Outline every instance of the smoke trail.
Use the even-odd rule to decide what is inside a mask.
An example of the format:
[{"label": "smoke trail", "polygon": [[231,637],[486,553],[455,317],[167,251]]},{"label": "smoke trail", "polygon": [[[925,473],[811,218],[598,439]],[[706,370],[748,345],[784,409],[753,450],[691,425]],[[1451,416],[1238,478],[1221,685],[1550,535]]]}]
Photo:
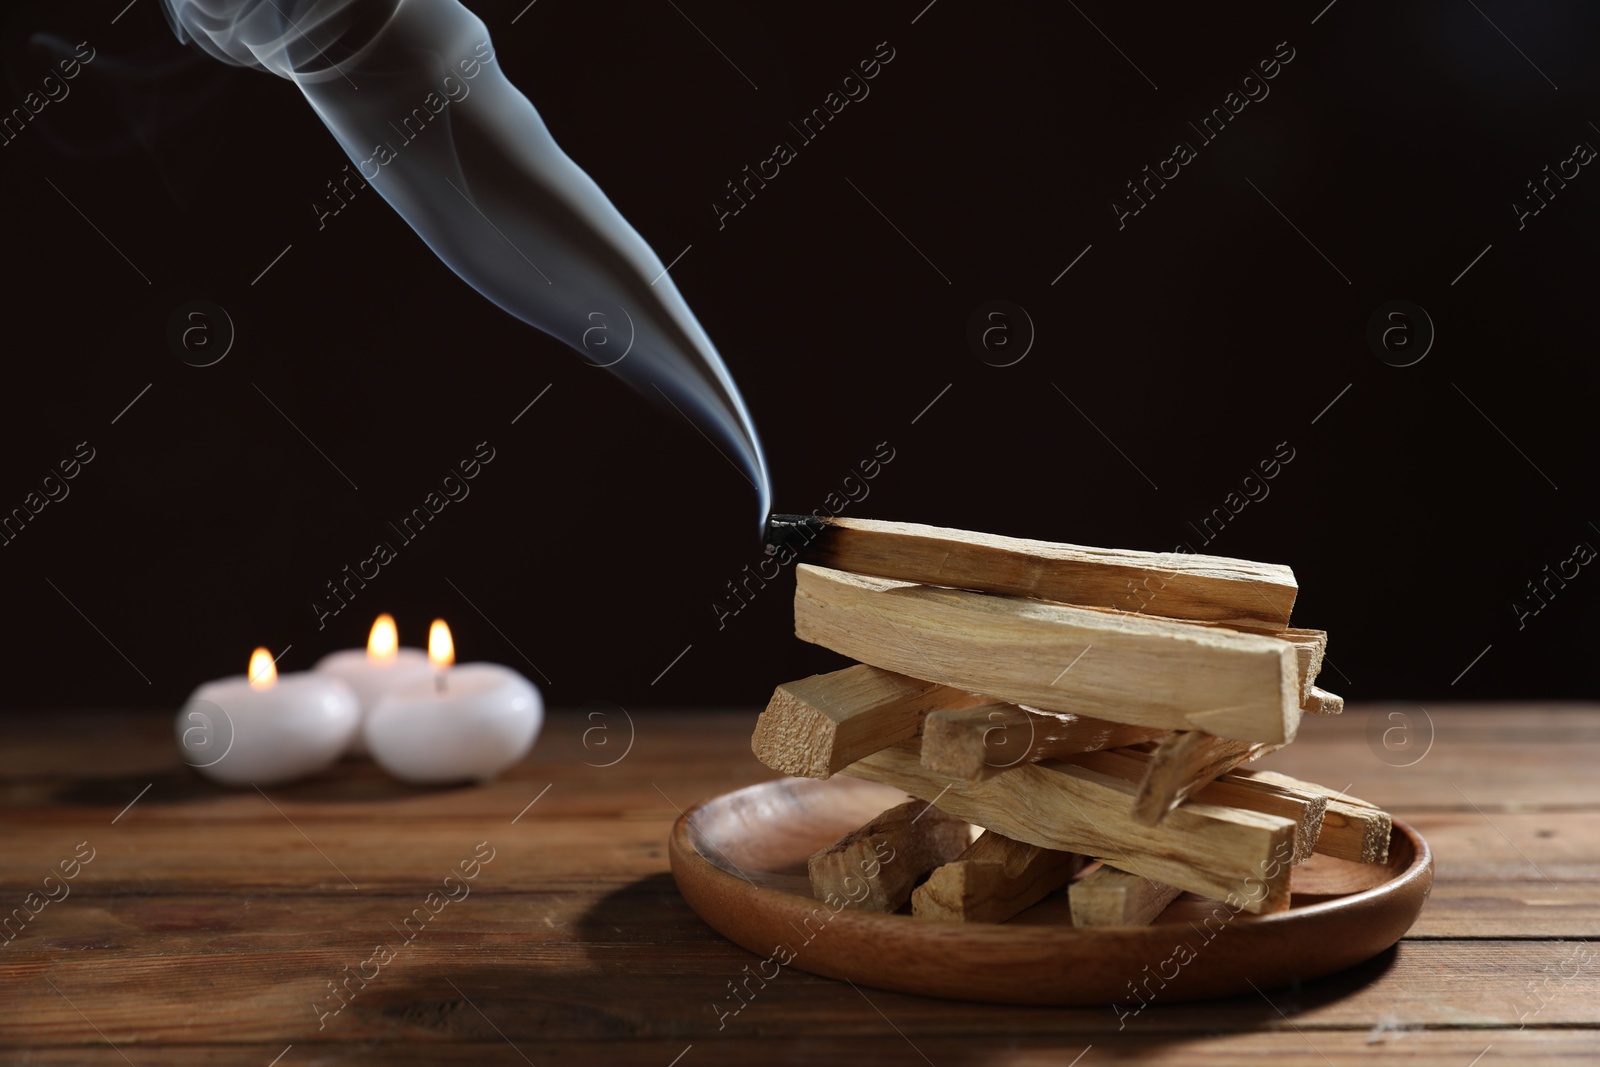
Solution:
[{"label": "smoke trail", "polygon": [[500,71],[485,23],[455,0],[162,0],[176,34],[221,61],[264,70],[295,82],[362,175],[457,274],[510,314],[557,337],[651,398],[658,394],[736,455],[729,457],[756,489],[761,523],[770,510],[770,482],[755,429],[732,377],[656,255],[599,188],[557,145],[533,105]]}]

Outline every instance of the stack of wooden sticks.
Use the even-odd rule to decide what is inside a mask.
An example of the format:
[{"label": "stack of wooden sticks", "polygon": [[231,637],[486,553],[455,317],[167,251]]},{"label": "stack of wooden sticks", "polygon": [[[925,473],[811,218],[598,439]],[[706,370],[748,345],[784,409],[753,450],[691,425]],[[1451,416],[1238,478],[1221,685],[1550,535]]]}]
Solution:
[{"label": "stack of wooden sticks", "polygon": [[1324,786],[1242,766],[1293,741],[1303,715],[1338,714],[1344,701],[1317,686],[1327,633],[1288,625],[1297,586],[1289,568],[1208,556],[1095,549],[899,523],[835,518],[811,527],[797,554],[796,634],[860,662],[845,669],[778,686],[751,741],[756,756],[774,770],[815,779],[841,773],[888,784],[914,797],[816,853],[808,864],[814,895],[860,907],[942,920],[1002,922],[1066,885],[1075,925],[1149,924],[1184,890],[1256,914],[1288,908],[1291,868],[1316,853],[1366,864],[1387,860],[1390,817],[1372,805]]}]

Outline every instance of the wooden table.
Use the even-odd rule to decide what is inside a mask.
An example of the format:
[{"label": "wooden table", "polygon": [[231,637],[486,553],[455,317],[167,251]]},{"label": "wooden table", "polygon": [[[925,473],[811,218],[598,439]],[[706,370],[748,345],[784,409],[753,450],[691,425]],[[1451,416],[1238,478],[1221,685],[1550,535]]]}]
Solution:
[{"label": "wooden table", "polygon": [[[1416,826],[1435,849],[1438,880],[1418,924],[1396,949],[1356,970],[1304,986],[1210,1003],[1150,1006],[1122,1032],[1110,1008],[1036,1009],[947,1002],[882,992],[786,970],[720,1030],[712,1005],[754,957],[720,939],[683,904],[669,875],[664,842],[680,808],[770,775],[748,752],[754,713],[633,712],[633,746],[624,716],[553,715],[533,757],[488,787],[423,790],[395,784],[367,763],[347,763],[312,783],[230,792],[205,784],[177,760],[169,715],[54,714],[12,718],[1,757],[0,915],[11,915],[10,942],[0,941],[0,1060],[11,1064],[471,1063],[476,1065],[789,1063],[1309,1065],[1398,1062],[1459,1067],[1538,1063],[1600,1064],[1600,948],[1583,942],[1600,932],[1600,776],[1594,769],[1600,707],[1431,708],[1432,746],[1412,767],[1391,766],[1423,752],[1429,728],[1416,705],[1355,707],[1338,719],[1314,721],[1268,765],[1370,798]],[[1408,732],[1369,742],[1369,720]],[[64,861],[76,877],[45,880]]]}]

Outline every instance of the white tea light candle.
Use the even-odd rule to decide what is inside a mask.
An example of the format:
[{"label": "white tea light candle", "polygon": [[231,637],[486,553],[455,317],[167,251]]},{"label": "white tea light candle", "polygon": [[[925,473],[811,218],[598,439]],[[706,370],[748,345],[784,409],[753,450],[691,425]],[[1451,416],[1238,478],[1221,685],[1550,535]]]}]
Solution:
[{"label": "white tea light candle", "polygon": [[304,671],[278,676],[272,657],[264,647],[252,653],[248,674],[207,683],[198,687],[180,711],[175,724],[177,740],[185,761],[208,778],[226,785],[265,785],[285,782],[322,771],[338,760],[361,724],[357,696],[340,680]]},{"label": "white tea light candle", "polygon": [[[371,629],[366,649],[351,649],[336,651],[323,657],[314,668],[317,672],[342,680],[354,691],[359,701],[363,718],[371,711],[380,697],[397,686],[421,679],[431,678],[435,673],[422,649],[399,647],[396,624],[392,616],[385,613],[378,616]],[[366,755],[363,730],[357,728],[348,750],[351,755]]]},{"label": "white tea light candle", "polygon": [[454,666],[453,642],[445,622],[436,619],[430,631],[429,656],[435,676],[399,685],[380,698],[364,721],[366,749],[385,770],[404,781],[422,784],[491,779],[527,754],[543,721],[542,697],[530,681],[508,667],[487,663],[471,663]]}]

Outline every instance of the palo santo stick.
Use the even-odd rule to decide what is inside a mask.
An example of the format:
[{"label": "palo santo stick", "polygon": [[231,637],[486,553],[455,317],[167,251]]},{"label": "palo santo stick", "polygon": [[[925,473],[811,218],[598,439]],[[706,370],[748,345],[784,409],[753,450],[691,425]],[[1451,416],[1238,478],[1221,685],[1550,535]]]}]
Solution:
[{"label": "palo santo stick", "polygon": [[924,722],[920,761],[929,771],[974,782],[1018,765],[1089,751],[1118,748],[1152,739],[1163,734],[1158,728],[1133,726],[1061,712],[1047,712],[998,703],[959,709],[943,709],[929,713]]},{"label": "palo santo stick", "polygon": [[[1310,856],[1324,820],[1327,798],[1318,793],[1282,784],[1262,782],[1231,776],[1225,776],[1214,781],[1200,780],[1192,791],[1192,802],[1242,809],[1288,818],[1295,823],[1294,843],[1289,862],[1297,864]],[[1136,749],[1084,754],[1071,760],[1075,765],[1141,782],[1143,774],[1152,756]]]},{"label": "palo santo stick", "polygon": [[[1303,708],[1319,692],[1314,685],[1324,661],[1328,639],[1326,631],[1297,628],[1288,628],[1282,630],[1260,631],[1263,635],[1283,640],[1294,646],[1299,684]],[[1139,613],[1082,605],[1071,605],[1108,614],[1139,617]],[[1194,625],[1225,629],[1221,624],[1196,620],[1182,620]],[[1320,708],[1311,713],[1334,714],[1338,711],[1325,711]],[[1323,698],[1332,698],[1332,694],[1323,694]],[[1342,699],[1338,707],[1342,711]]]},{"label": "palo santo stick", "polygon": [[918,733],[924,715],[934,709],[978,702],[982,699],[938,685],[861,664],[779,686],[759,719],[752,737],[753,754],[770,768],[799,777],[826,778],[862,756]]},{"label": "palo santo stick", "polygon": [[913,914],[918,918],[959,922],[1004,922],[1068,882],[1084,863],[1081,856],[1011,840],[988,829],[955,860],[935,869],[927,880],[912,893]]},{"label": "palo santo stick", "polygon": [[866,663],[1012,703],[1167,729],[1197,729],[1234,739],[1275,743],[1292,740],[1299,721],[1301,696],[1295,647],[1287,641],[1220,628],[888,580],[801,564],[797,569],[795,635]]},{"label": "palo santo stick", "polygon": [[1062,851],[1105,857],[1117,866],[1213,899],[1237,899],[1244,910],[1257,913],[1284,910],[1289,902],[1288,881],[1295,823],[1284,817],[1193,802],[1170,814],[1159,827],[1145,827],[1128,815],[1137,784],[1130,778],[1055,761],[1023,765],[979,783],[951,782],[922,768],[914,740],[876,752],[845,769],[845,774],[882,782],[937,803],[946,812],[1019,841]]},{"label": "palo santo stick", "polygon": [[908,900],[917,881],[930,870],[957,859],[970,843],[969,825],[922,801],[909,801],[884,812],[866,824],[813,854],[806,863],[814,897],[830,902],[830,895],[866,911],[895,912]]},{"label": "palo santo stick", "polygon": [[1344,701],[1342,697],[1315,686],[1311,686],[1306,700],[1302,704],[1302,712],[1307,714],[1320,715],[1332,715],[1341,714],[1344,709]]},{"label": "palo santo stick", "polygon": [[1255,632],[1276,632],[1287,626],[1298,587],[1289,567],[1215,556],[1105,549],[1009,537],[915,524],[863,519],[832,518],[824,523],[801,519],[790,541],[800,545],[800,559],[835,569],[905,581],[1131,611],[1172,618],[1206,621]]},{"label": "palo santo stick", "polygon": [[1296,823],[1294,851],[1291,862],[1297,864],[1309,859],[1320,836],[1330,802],[1325,795],[1296,787],[1271,783],[1229,774],[1207,784],[1195,794],[1195,799],[1205,803],[1234,806],[1293,819]]},{"label": "palo santo stick", "polygon": [[1068,889],[1070,913],[1074,926],[1089,927],[1132,925],[1150,925],[1182,891],[1176,887],[1156,882],[1103,864],[1070,884]]},{"label": "palo santo stick", "polygon": [[1289,642],[1295,646],[1301,689],[1302,702],[1310,697],[1314,688],[1314,684],[1323,663],[1329,638],[1325,631],[1296,628],[1289,628],[1273,635]]},{"label": "palo santo stick", "polygon": [[1196,791],[1220,775],[1281,746],[1232,740],[1197,731],[1179,731],[1168,734],[1150,752],[1132,811],[1133,818],[1146,825],[1154,825]]},{"label": "palo santo stick", "polygon": [[1263,770],[1249,770],[1239,775],[1262,783],[1302,790],[1328,797],[1328,803],[1321,831],[1314,847],[1314,852],[1360,863],[1387,863],[1392,820],[1387,813],[1366,801],[1318,784],[1299,780],[1278,772]]}]

